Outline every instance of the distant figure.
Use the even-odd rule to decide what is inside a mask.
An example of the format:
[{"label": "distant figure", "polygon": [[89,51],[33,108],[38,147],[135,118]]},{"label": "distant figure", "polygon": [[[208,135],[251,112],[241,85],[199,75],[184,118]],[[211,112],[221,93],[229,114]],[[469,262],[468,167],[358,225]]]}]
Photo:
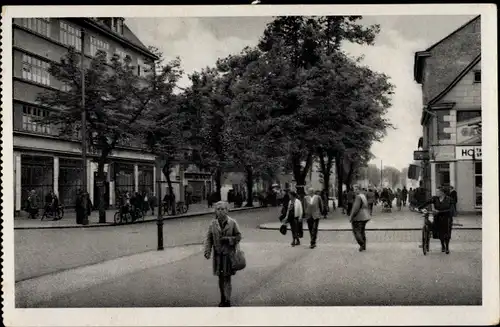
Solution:
[{"label": "distant figure", "polygon": [[457,215],[457,207],[458,197],[457,192],[452,185],[450,188],[450,197],[452,201],[452,217],[456,217]]},{"label": "distant figure", "polygon": [[324,205],[320,195],[316,194],[315,193],[313,188],[309,188],[308,194],[304,199],[304,205],[305,203],[304,211],[304,215],[307,220],[308,227],[310,234],[311,239],[310,244],[310,248],[313,249],[316,247],[317,236],[318,232],[319,220],[323,214],[324,210]]},{"label": "distant figure", "polygon": [[303,209],[301,201],[299,200],[296,192],[290,192],[290,200],[289,202],[285,220],[283,222],[284,224],[289,223],[292,234],[293,242],[292,240],[291,246],[293,247],[300,244],[299,235],[299,224],[302,224],[303,213]]},{"label": "distant figure", "polygon": [[404,186],[402,192],[402,202],[403,206],[406,206],[408,194],[408,189],[407,191],[406,186]]},{"label": "distant figure", "polygon": [[350,187],[348,192],[347,193],[347,215],[351,215],[351,213],[352,209],[356,194],[352,187]]},{"label": "distant figure", "polygon": [[366,191],[366,196],[368,204],[369,211],[371,217],[373,214],[373,207],[376,199],[375,198],[375,194],[372,189],[369,189],[367,193]]}]

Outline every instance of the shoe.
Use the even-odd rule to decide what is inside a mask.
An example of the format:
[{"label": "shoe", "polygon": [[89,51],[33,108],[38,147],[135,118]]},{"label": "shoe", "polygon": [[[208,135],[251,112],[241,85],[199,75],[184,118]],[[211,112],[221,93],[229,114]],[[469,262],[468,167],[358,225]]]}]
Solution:
[{"label": "shoe", "polygon": [[225,303],[224,302],[220,302],[218,306],[220,307],[224,307]]},{"label": "shoe", "polygon": [[448,248],[445,252],[446,254],[450,254],[450,252]]},{"label": "shoe", "polygon": [[297,238],[296,245],[300,245],[300,240],[299,241]]},{"label": "shoe", "polygon": [[441,252],[445,252],[446,251],[444,247],[442,247]]},{"label": "shoe", "polygon": [[232,302],[228,301],[225,303],[225,307],[231,307],[231,303]]},{"label": "shoe", "polygon": [[312,249],[316,248],[316,245],[315,244],[311,244],[310,247]]},{"label": "shoe", "polygon": [[294,239],[293,242],[291,244],[292,248],[293,247],[296,245],[296,241]]},{"label": "shoe", "polygon": [[360,246],[359,251],[360,252],[362,252],[366,250],[366,247],[362,246]]}]

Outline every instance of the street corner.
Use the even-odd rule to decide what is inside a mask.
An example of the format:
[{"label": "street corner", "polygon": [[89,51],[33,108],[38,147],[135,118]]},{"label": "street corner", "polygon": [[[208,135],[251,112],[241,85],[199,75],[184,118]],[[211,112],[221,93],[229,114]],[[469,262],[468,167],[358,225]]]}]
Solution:
[{"label": "street corner", "polygon": [[123,257],[95,264],[64,270],[17,282],[15,287],[16,297],[16,307],[34,307],[43,306],[43,303],[50,302],[59,297],[81,291],[96,286],[102,285],[135,273],[174,263],[202,252],[202,245],[189,245],[169,248],[166,248],[162,251],[150,251]]}]

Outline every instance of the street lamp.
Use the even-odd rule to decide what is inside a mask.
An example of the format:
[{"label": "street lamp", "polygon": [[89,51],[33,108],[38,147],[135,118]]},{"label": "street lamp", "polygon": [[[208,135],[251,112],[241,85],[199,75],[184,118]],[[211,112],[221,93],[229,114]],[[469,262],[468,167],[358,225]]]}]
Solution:
[{"label": "street lamp", "polygon": [[82,184],[84,195],[83,208],[84,212],[82,224],[87,225],[89,224],[88,215],[88,205],[87,180],[87,143],[86,120],[85,97],[85,76],[84,59],[85,59],[84,50],[85,31],[82,27],[81,29],[81,92],[82,111],[81,114],[81,139],[82,156],[83,168],[82,173],[83,177],[82,180]]},{"label": "street lamp", "polygon": [[158,173],[156,174],[157,178],[156,185],[157,183],[157,202],[158,206],[157,215],[157,250],[159,251],[164,250],[163,228],[162,207],[162,196],[161,191],[162,187],[161,174],[163,173],[162,169],[165,162],[162,158],[157,157],[157,166],[156,168]]}]

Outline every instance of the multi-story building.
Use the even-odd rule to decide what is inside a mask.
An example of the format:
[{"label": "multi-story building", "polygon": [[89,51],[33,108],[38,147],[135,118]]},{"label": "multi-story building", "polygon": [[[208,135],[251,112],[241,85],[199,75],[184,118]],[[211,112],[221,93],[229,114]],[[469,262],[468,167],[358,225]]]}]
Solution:
[{"label": "multi-story building", "polygon": [[414,78],[422,86],[423,106],[421,121],[423,136],[419,142],[419,148],[423,149],[425,157],[422,163],[424,186],[434,195],[438,186],[454,186],[458,194],[458,211],[466,212],[479,211],[482,205],[481,123],[481,20],[479,16],[468,22],[446,37],[424,51],[415,53]]},{"label": "multi-story building", "polygon": [[[51,63],[59,62],[71,46],[80,52],[82,39],[81,29],[85,29],[84,38],[84,55],[88,61],[100,50],[105,51],[110,59],[115,53],[122,57],[130,56],[138,75],[146,74],[145,63],[157,58],[132,32],[121,17],[109,18],[14,18],[13,23],[13,85],[14,177],[15,211],[19,213],[30,189],[35,189],[40,197],[52,190],[58,195],[61,202],[68,206],[74,206],[77,189],[81,187],[83,164],[87,165],[87,183],[90,196],[95,206],[99,205],[95,180],[97,168],[95,155],[88,153],[88,162],[82,163],[80,142],[77,136],[74,141],[63,140],[58,137],[56,128],[34,122],[33,118],[47,115],[53,108],[44,108],[37,103],[37,95],[47,90],[63,90],[67,87],[51,76],[47,70]],[[109,162],[105,167],[106,177],[106,205],[114,206],[116,190],[140,191],[145,190],[155,191],[154,183],[156,172],[154,168],[155,156],[144,151],[140,147],[129,144],[122,144],[111,154]],[[176,178],[175,174],[180,175],[178,166],[173,174],[174,183],[181,184],[180,178]]]}]

